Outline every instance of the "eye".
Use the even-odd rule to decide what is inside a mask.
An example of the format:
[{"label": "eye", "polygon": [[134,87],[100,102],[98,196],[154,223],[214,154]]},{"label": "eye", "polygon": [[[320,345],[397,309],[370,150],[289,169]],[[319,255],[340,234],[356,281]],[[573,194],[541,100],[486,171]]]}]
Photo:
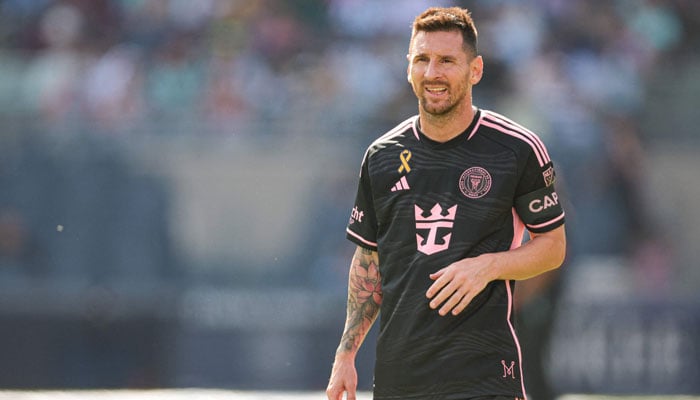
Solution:
[{"label": "eye", "polygon": [[419,63],[426,62],[428,61],[428,57],[424,56],[416,56],[414,59],[414,63]]}]

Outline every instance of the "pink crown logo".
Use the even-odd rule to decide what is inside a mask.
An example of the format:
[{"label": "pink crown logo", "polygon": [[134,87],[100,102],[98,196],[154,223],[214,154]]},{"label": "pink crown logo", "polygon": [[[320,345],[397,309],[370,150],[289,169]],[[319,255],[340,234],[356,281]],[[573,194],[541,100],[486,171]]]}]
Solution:
[{"label": "pink crown logo", "polygon": [[[424,210],[416,205],[414,206],[416,225],[416,229],[419,233],[416,232],[417,250],[425,254],[429,255],[448,249],[452,233],[450,232],[453,227],[457,209],[457,205],[445,210],[437,203],[431,208],[429,216],[423,217]],[[443,235],[438,237],[439,229]],[[427,232],[427,236],[420,235]],[[446,215],[443,214],[447,211]]]},{"label": "pink crown logo", "polygon": [[415,218],[417,222],[424,222],[445,220],[454,221],[457,209],[457,205],[447,209],[447,215],[443,217],[444,210],[439,203],[436,203],[430,211],[430,215],[426,217],[422,217],[424,210],[416,205],[415,208]]}]

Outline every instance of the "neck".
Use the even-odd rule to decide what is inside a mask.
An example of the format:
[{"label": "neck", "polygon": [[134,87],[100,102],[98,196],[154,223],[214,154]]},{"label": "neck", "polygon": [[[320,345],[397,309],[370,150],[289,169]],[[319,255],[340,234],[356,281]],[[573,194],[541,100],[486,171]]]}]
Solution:
[{"label": "neck", "polygon": [[463,109],[455,110],[443,115],[437,115],[431,114],[420,108],[419,114],[420,126],[422,132],[430,139],[439,142],[446,142],[456,137],[467,129],[471,123],[475,114],[475,110],[470,101],[468,106]]}]

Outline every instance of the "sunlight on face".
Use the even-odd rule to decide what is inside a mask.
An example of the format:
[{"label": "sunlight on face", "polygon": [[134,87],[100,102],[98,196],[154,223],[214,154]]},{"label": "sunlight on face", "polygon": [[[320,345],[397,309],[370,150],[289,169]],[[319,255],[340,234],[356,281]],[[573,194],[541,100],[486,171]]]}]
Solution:
[{"label": "sunlight on face", "polygon": [[408,79],[419,101],[419,105],[423,112],[436,116],[447,116],[471,106],[471,88],[481,78],[481,57],[473,57],[463,49],[463,36],[457,31],[447,31],[427,32],[419,31],[413,38],[408,56]]}]

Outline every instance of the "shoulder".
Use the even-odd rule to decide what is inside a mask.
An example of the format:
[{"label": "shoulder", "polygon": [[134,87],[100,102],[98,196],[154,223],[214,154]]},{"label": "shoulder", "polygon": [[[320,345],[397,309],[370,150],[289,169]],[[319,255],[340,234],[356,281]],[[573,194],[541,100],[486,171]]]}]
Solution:
[{"label": "shoulder", "polygon": [[481,115],[479,123],[483,128],[483,132],[492,139],[511,147],[517,152],[534,153],[541,167],[551,161],[545,145],[538,135],[522,125],[498,113],[488,110],[481,110]]},{"label": "shoulder", "polygon": [[402,142],[413,137],[418,137],[416,123],[419,116],[415,115],[398,124],[394,127],[380,136],[369,145],[366,153],[365,158],[371,157],[378,152],[388,147],[402,144]]}]

